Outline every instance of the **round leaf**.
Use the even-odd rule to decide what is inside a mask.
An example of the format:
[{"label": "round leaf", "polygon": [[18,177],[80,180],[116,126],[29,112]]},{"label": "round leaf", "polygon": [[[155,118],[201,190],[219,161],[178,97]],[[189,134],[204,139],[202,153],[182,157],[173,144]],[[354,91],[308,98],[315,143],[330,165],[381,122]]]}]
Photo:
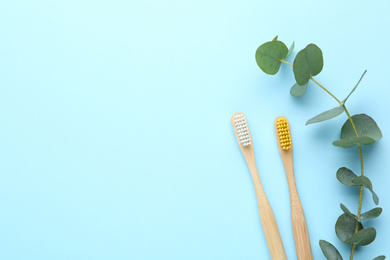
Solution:
[{"label": "round leaf", "polygon": [[296,83],[292,86],[292,87],[290,91],[290,94],[295,97],[299,97],[305,94],[308,84],[307,82],[305,85],[301,86]]},{"label": "round leaf", "polygon": [[309,44],[302,50],[296,55],[293,66],[293,70],[296,81],[300,86],[305,85],[309,81],[311,76],[314,76],[320,73],[323,67],[323,59],[322,52],[320,48],[314,44]]},{"label": "round leaf", "polygon": [[381,131],[374,120],[366,114],[360,114],[352,116],[352,117],[358,136],[358,138],[349,119],[345,122],[342,128],[340,136],[341,140],[333,142],[334,145],[346,148],[353,146],[356,144],[362,144],[369,145],[374,143],[383,137]]},{"label": "round leaf", "polygon": [[386,257],[384,255],[380,255],[382,256],[379,256],[373,259],[374,260],[384,260]]},{"label": "round leaf", "polygon": [[372,184],[369,178],[365,176],[359,176],[352,180],[352,182],[358,185],[363,185],[363,186],[371,191],[374,203],[377,204],[379,203],[379,199],[375,192],[373,190]]},{"label": "round leaf", "polygon": [[330,243],[326,241],[322,240],[321,239],[319,243],[322,251],[327,260],[343,260],[343,259],[338,250]]},{"label": "round leaf", "polygon": [[360,230],[363,228],[362,224],[352,217],[347,214],[343,213],[338,219],[335,226],[336,234],[340,240],[344,242],[355,234],[356,223],[357,225],[358,223],[358,230]]},{"label": "round leaf", "polygon": [[[360,136],[366,136],[371,138],[377,141],[382,137],[382,135],[381,131],[374,120],[369,116],[365,114],[358,114],[353,116],[352,115],[352,119],[356,128],[359,137]],[[340,138],[343,139],[356,137],[356,135],[351,123],[348,119],[343,126],[341,131]]]},{"label": "round leaf", "polygon": [[369,244],[375,240],[376,236],[376,231],[374,228],[370,227],[369,228],[363,229],[359,231],[355,234],[349,238],[345,241],[344,242],[348,244],[355,244],[360,246],[364,246]]},{"label": "round leaf", "polygon": [[288,49],[284,43],[275,39],[273,41],[267,42],[263,44],[257,49],[255,57],[256,57],[256,61],[259,67],[266,73],[272,75],[276,74],[279,70],[281,65],[281,61],[285,59],[288,53]]},{"label": "round leaf", "polygon": [[343,184],[349,186],[357,186],[357,184],[352,181],[354,179],[358,177],[356,174],[355,174],[349,169],[345,167],[341,167],[337,172],[337,179]]}]

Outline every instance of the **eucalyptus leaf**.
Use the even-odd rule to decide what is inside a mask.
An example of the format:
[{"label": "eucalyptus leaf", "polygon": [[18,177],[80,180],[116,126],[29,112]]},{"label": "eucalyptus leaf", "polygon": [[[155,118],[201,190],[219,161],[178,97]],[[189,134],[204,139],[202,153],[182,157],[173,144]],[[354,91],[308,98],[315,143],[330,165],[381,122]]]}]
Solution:
[{"label": "eucalyptus leaf", "polygon": [[352,236],[345,241],[344,242],[348,244],[355,244],[360,246],[364,246],[369,244],[375,240],[376,235],[376,231],[374,228],[370,227],[368,228],[362,229]]},{"label": "eucalyptus leaf", "polygon": [[340,240],[344,242],[355,234],[356,225],[358,225],[358,230],[364,229],[363,228],[362,224],[352,217],[347,214],[343,213],[338,219],[335,226],[336,234]]},{"label": "eucalyptus leaf", "polygon": [[372,138],[364,136],[360,136],[360,137],[351,138],[347,139],[337,140],[332,143],[335,146],[345,148],[349,148],[354,146],[355,145],[359,144],[370,145],[376,142],[375,141],[373,138]]},{"label": "eucalyptus leaf", "polygon": [[379,199],[375,192],[373,190],[372,184],[368,177],[364,176],[360,176],[353,179],[352,182],[358,185],[363,185],[363,186],[371,191],[374,203],[377,205],[379,203]]},{"label": "eucalyptus leaf", "polygon": [[308,87],[309,82],[307,83],[306,84],[302,86],[298,85],[298,83],[295,83],[292,87],[290,91],[290,94],[295,97],[299,97],[305,94],[305,93],[307,89],[307,85]]},{"label": "eucalyptus leaf", "polygon": [[[381,132],[375,121],[369,116],[365,114],[358,114],[351,117],[353,121],[359,136],[367,136],[372,138],[376,140],[376,141],[380,139],[382,136]],[[342,129],[340,137],[343,139],[356,137],[356,135],[353,128],[351,123],[348,119],[343,126]]]},{"label": "eucalyptus leaf", "polygon": [[363,220],[375,218],[379,217],[379,216],[382,212],[382,208],[378,207],[373,209],[372,209],[364,213],[363,213],[360,215],[360,219]]},{"label": "eucalyptus leaf", "polygon": [[384,260],[386,257],[384,255],[380,255],[382,256],[379,256],[373,259],[374,260]]},{"label": "eucalyptus leaf", "polygon": [[296,81],[300,86],[305,85],[309,81],[311,77],[316,75],[320,73],[323,67],[323,59],[322,52],[320,48],[314,44],[309,44],[302,50],[297,54],[293,66],[293,70]]},{"label": "eucalyptus leaf", "polygon": [[355,86],[349,94],[344,100],[342,103],[343,103],[344,105],[347,100],[356,89],[364,76],[367,71],[368,70],[365,70],[361,77]]},{"label": "eucalyptus leaf", "polygon": [[290,56],[293,51],[295,46],[295,42],[293,42],[288,51],[286,58]]},{"label": "eucalyptus leaf", "polygon": [[307,125],[324,121],[331,119],[335,117],[336,117],[344,112],[344,106],[340,105],[341,106],[336,107],[321,113],[318,115],[310,119],[306,122],[306,126]]},{"label": "eucalyptus leaf", "polygon": [[341,140],[333,141],[333,145],[345,148],[351,147],[357,144],[362,144],[369,145],[374,143],[383,137],[381,131],[374,120],[366,114],[359,114],[352,116],[352,119],[356,128],[357,136],[353,127],[349,119],[345,122],[342,128],[340,136]]},{"label": "eucalyptus leaf", "polygon": [[337,174],[337,179],[343,184],[349,186],[358,186],[352,180],[358,177],[358,176],[349,169],[345,167],[342,167],[338,169]]},{"label": "eucalyptus leaf", "polygon": [[268,42],[261,45],[257,50],[255,55],[258,66],[266,73],[272,75],[276,74],[279,70],[282,62],[286,57],[288,52],[288,49],[284,43],[280,41],[275,40]]},{"label": "eucalyptus leaf", "polygon": [[341,204],[340,203],[340,207],[343,211],[343,212],[351,217],[356,219],[356,216],[352,213],[351,213],[347,207],[345,205]]},{"label": "eucalyptus leaf", "polygon": [[327,260],[343,260],[342,256],[341,255],[337,249],[330,243],[324,240],[320,240],[319,243],[322,251]]}]

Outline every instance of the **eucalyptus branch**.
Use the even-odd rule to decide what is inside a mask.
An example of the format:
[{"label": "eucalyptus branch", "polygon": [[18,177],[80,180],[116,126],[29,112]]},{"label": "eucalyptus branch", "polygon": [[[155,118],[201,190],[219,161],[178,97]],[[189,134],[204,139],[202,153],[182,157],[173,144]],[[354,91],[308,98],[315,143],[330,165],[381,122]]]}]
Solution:
[{"label": "eucalyptus branch", "polygon": [[[311,78],[312,82],[313,81],[325,91],[339,103],[339,104],[344,106],[345,113],[347,114],[348,118],[350,121],[356,136],[357,137],[359,136],[358,135],[356,127],[345,105],[338,99],[329,91],[319,83],[312,77]],[[364,186],[360,185],[359,199],[357,217],[359,219],[361,214],[362,204],[363,190]],[[361,166],[361,176],[364,176],[364,168],[362,152],[361,146],[362,145],[358,144]],[[353,244],[351,248],[350,259],[351,260],[353,259],[354,252],[355,250],[356,244]],[[359,231],[359,227],[358,222],[356,222],[354,235],[355,234]]]},{"label": "eucalyptus branch", "polygon": [[[351,116],[345,104],[348,99],[355,90],[359,84],[366,72],[365,71],[356,85],[345,99],[341,101],[327,89],[313,78],[322,71],[323,65],[323,58],[321,49],[314,44],[310,44],[297,53],[293,64],[284,60],[293,52],[294,44],[288,49],[284,43],[280,41],[276,37],[271,41],[263,44],[256,50],[256,61],[259,67],[266,73],[272,75],[276,74],[279,70],[282,63],[292,66],[296,83],[292,87],[290,91],[291,95],[298,97],[304,95],[311,80],[338,102],[338,106],[321,113],[307,121],[306,125],[325,121],[333,118],[345,112],[348,118],[341,128],[340,139],[333,142],[333,145],[344,148],[348,148],[357,145],[359,153],[361,172],[359,177],[349,169],[345,167],[338,169],[336,176],[341,183],[348,186],[360,186],[357,215],[353,214],[345,205],[340,204],[343,213],[336,222],[336,234],[341,241],[352,246],[349,259],[353,260],[356,246],[362,246],[367,245],[374,241],[376,235],[376,231],[373,227],[363,228],[362,224],[363,220],[375,218],[381,214],[383,208],[377,207],[362,214],[362,207],[363,191],[365,187],[371,192],[373,200],[376,205],[379,203],[379,198],[373,190],[372,184],[368,177],[364,175],[364,166],[362,149],[362,145],[370,145],[381,139],[382,133],[374,120],[365,114],[360,114]],[[336,247],[324,240],[320,240],[320,246],[325,257],[329,260],[334,259],[338,260],[343,259]],[[383,260],[386,256],[378,256],[373,260]]]}]

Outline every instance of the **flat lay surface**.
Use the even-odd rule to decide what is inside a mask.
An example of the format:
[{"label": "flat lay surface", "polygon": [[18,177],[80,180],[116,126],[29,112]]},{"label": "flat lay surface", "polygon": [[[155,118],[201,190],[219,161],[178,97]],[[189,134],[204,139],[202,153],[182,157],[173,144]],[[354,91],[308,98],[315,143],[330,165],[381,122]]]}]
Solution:
[{"label": "flat lay surface", "polygon": [[[312,42],[322,49],[324,61],[323,71],[314,78],[340,99],[346,98],[366,69],[364,79],[348,100],[348,109],[352,115],[364,113],[374,118],[382,131],[383,138],[373,145],[363,147],[365,173],[371,180],[383,211],[379,218],[365,222],[377,230],[376,240],[370,245],[357,248],[354,259],[368,260],[382,254],[389,257],[390,181],[388,153],[390,145],[389,90],[388,76],[390,69],[387,47],[390,3],[384,0],[373,3],[362,1],[317,2],[309,1],[207,1],[201,0],[99,1],[12,1],[0,1],[0,235],[0,259],[271,259],[259,218],[255,192],[248,168],[238,146],[230,119],[235,112],[245,113],[251,134],[260,179],[275,216],[288,259],[296,259],[287,181],[275,136],[274,121],[277,116],[288,117],[294,149],[295,180],[306,217],[314,259],[325,259],[318,244],[321,238],[336,246],[346,260],[351,248],[336,237],[334,225],[341,213],[340,202],[356,213],[358,188],[344,186],[336,178],[336,171],[344,165],[359,174],[360,164],[357,147],[346,149],[333,146],[332,142],[339,139],[341,127],[347,119],[345,113],[326,122],[305,126],[306,120],[339,104],[311,81],[305,95],[297,98],[290,95],[290,88],[295,82],[292,68],[286,63],[275,76],[265,74],[256,64],[255,53],[258,47],[276,36],[289,47],[295,40],[295,49],[287,61],[292,63],[298,51]],[[363,212],[375,207],[369,191],[364,191]]]}]

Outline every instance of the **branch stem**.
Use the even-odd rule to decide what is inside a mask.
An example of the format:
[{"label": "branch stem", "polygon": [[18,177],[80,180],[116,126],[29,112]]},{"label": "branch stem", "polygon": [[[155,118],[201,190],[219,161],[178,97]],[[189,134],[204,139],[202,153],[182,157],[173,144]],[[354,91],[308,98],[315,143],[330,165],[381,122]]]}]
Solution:
[{"label": "branch stem", "polygon": [[314,79],[311,75],[310,78],[313,82],[314,82],[325,91],[331,96],[341,105],[343,105],[343,103],[328,90]]},{"label": "branch stem", "polygon": [[279,61],[289,65],[292,66],[294,65],[284,60],[279,60]]},{"label": "branch stem", "polygon": [[[328,90],[319,83],[311,76],[311,80],[317,84],[320,87],[337,101],[340,105],[344,107],[344,110],[352,126],[356,136],[357,137],[359,136],[355,125],[351,116],[344,103],[342,102],[336,97]],[[363,185],[360,185],[358,208],[357,218],[360,218],[362,207],[363,189]],[[360,156],[361,172],[361,176],[364,176],[364,167],[362,149],[360,144],[358,144],[359,156]],[[351,260],[353,260],[356,244],[353,244],[351,248],[350,259]],[[355,235],[358,231],[358,227],[359,222],[356,222],[355,231]]]}]

